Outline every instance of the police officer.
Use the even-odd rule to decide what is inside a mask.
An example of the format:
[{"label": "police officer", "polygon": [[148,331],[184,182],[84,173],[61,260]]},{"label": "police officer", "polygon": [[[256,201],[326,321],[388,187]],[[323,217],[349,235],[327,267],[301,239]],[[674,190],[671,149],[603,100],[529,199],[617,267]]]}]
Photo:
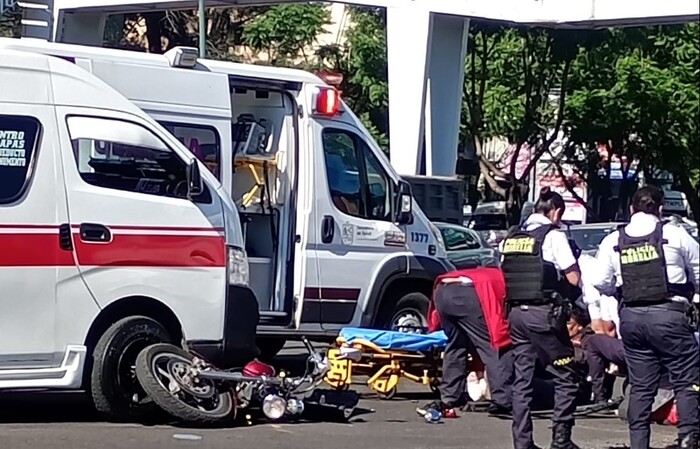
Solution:
[{"label": "police officer", "polygon": [[[629,421],[631,449],[648,449],[650,442],[650,419],[652,404],[657,391],[662,366],[667,369],[674,388],[679,418],[679,447],[683,449],[698,449],[698,436],[700,423],[698,415],[698,386],[700,382],[700,356],[689,317],[690,301],[697,288],[699,272],[699,244],[681,227],[662,223],[660,219],[663,202],[663,192],[655,186],[647,186],[637,190],[632,199],[630,223],[609,235],[601,242],[598,257],[600,267],[599,277],[593,284],[603,293],[610,293],[618,289],[621,297],[620,331],[628,365],[630,388]],[[687,273],[693,273],[690,280]]]},{"label": "police officer", "polygon": [[515,449],[537,449],[533,441],[533,428],[531,414],[531,404],[533,396],[533,379],[537,360],[553,375],[555,392],[553,420],[552,449],[579,449],[571,440],[578,385],[578,376],[574,366],[574,349],[568,333],[567,324],[569,312],[563,298],[577,298],[580,294],[580,269],[565,234],[558,229],[565,207],[564,199],[558,194],[544,189],[534,207],[534,212],[520,227],[509,234],[501,245],[502,267],[506,282],[506,296],[509,308],[509,321],[514,357],[514,382],[512,387],[513,435]]}]

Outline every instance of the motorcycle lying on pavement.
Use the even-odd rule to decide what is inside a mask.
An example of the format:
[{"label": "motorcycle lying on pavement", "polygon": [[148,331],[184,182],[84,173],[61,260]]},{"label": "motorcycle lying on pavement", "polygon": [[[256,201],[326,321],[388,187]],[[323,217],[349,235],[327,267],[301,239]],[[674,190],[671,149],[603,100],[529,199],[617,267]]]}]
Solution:
[{"label": "motorcycle lying on pavement", "polygon": [[[211,426],[234,422],[239,409],[251,412],[261,412],[269,421],[277,421],[286,418],[299,418],[307,408],[322,408],[326,417],[328,409],[338,411],[344,420],[349,419],[359,401],[359,394],[353,391],[326,390],[317,388],[322,382],[329,368],[327,357],[314,351],[309,341],[304,337],[303,342],[309,354],[306,363],[306,373],[302,376],[290,377],[283,371],[277,373],[273,367],[257,360],[250,362],[242,370],[220,370],[192,352],[170,344],[155,344],[144,349],[137,358],[135,369],[136,375],[143,389],[158,406],[173,417],[189,424]],[[360,355],[346,350],[345,357],[352,360]]]}]

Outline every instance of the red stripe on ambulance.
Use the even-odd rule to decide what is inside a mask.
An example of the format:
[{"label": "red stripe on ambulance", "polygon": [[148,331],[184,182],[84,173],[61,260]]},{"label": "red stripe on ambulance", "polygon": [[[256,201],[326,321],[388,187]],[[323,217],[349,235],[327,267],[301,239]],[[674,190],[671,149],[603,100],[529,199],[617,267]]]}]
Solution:
[{"label": "red stripe on ambulance", "polygon": [[[99,243],[88,243],[81,241],[77,229],[73,229],[73,244],[81,266],[127,267],[190,267],[213,268],[226,266],[226,256],[225,239],[221,230],[214,228],[179,228],[133,227],[120,226],[109,229],[114,231],[111,242]],[[0,267],[57,267],[74,265],[73,252],[61,249],[59,242],[58,226],[42,225],[1,225],[0,230]],[[118,231],[128,231],[124,235]],[[157,234],[165,231],[169,234]]]}]

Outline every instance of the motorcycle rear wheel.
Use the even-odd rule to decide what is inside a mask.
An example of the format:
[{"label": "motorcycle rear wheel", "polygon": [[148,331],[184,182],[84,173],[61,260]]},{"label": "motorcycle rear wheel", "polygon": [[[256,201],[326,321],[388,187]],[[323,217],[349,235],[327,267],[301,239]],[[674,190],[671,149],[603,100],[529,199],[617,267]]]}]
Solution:
[{"label": "motorcycle rear wheel", "polygon": [[219,385],[209,380],[197,379],[195,383],[181,377],[195,356],[180,348],[169,344],[155,344],[144,349],[137,357],[135,368],[136,375],[143,389],[157,405],[170,415],[187,423],[204,426],[214,426],[233,422],[235,415],[235,403],[230,390],[222,390]]}]

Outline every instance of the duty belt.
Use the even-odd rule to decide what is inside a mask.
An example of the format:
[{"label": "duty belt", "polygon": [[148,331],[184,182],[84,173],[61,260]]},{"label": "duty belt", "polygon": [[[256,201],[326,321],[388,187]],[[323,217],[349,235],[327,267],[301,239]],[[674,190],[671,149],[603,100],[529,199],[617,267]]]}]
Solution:
[{"label": "duty belt", "polygon": [[679,301],[666,300],[662,302],[647,303],[641,302],[637,303],[623,302],[621,304],[622,308],[650,307],[655,308],[682,312],[686,314],[691,306],[685,302]]}]

